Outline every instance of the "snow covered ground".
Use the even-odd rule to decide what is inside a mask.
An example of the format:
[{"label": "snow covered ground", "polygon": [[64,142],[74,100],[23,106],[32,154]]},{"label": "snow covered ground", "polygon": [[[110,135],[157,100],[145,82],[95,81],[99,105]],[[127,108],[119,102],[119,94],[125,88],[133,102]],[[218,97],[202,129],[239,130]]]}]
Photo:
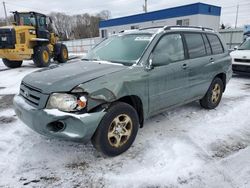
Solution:
[{"label": "snow covered ground", "polygon": [[18,93],[20,82],[23,76],[37,69],[33,66],[32,62],[27,61],[22,68],[8,70],[0,63],[0,187],[131,187],[198,187],[208,187],[221,188],[240,187],[245,188],[250,187],[250,89],[250,78],[235,76],[231,79],[220,105],[217,109],[209,111],[200,108],[199,104],[195,102],[166,112],[152,118],[146,122],[144,128],[140,129],[137,137],[133,145],[126,153],[114,158],[107,158],[100,155],[90,144],[83,144],[48,138],[39,135],[28,128],[16,117],[12,107],[13,94]]}]

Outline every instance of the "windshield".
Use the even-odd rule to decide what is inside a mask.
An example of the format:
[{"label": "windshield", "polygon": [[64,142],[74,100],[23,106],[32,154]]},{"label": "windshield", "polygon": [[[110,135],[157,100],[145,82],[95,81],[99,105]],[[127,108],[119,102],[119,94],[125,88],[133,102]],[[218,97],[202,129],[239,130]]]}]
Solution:
[{"label": "windshield", "polygon": [[247,40],[240,45],[238,49],[239,50],[250,50],[250,39]]},{"label": "windshield", "polygon": [[19,21],[18,19],[19,23],[18,24],[22,26],[22,25],[31,26],[36,26],[36,21],[34,16],[29,14],[19,14]]},{"label": "windshield", "polygon": [[150,41],[152,36],[151,34],[129,34],[125,35],[119,35],[113,36],[105,40],[98,45],[94,48],[87,54],[86,59],[93,60],[101,60],[124,64],[124,65],[129,64],[133,64],[137,63],[137,60],[139,60]]}]

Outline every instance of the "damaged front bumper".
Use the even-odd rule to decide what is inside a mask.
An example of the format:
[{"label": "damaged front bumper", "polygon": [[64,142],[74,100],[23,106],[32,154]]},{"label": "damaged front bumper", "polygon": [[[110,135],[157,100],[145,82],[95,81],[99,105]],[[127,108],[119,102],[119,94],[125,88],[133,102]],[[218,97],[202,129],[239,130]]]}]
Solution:
[{"label": "damaged front bumper", "polygon": [[102,112],[97,112],[81,114],[80,115],[63,112],[55,109],[45,109],[39,110],[26,103],[22,96],[16,95],[13,102],[15,111],[18,117],[28,126],[33,130],[43,135],[55,138],[60,138],[75,141],[86,142],[90,140],[106,112],[100,111]]}]

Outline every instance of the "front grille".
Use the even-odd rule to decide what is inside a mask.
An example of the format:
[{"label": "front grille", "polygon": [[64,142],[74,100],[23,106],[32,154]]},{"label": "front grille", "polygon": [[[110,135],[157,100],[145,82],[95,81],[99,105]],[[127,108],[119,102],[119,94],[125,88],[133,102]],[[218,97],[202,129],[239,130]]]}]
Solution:
[{"label": "front grille", "polygon": [[235,62],[250,63],[250,59],[234,59]]},{"label": "front grille", "polygon": [[25,32],[19,34],[20,36],[20,44],[25,44],[26,40],[25,42]]},{"label": "front grille", "polygon": [[30,104],[35,107],[39,107],[40,105],[40,100],[42,96],[42,94],[41,90],[27,84],[23,82],[22,81],[20,88],[20,95]]},{"label": "front grille", "polygon": [[250,66],[240,65],[233,65],[232,67],[233,71],[238,72],[246,72],[250,73]]},{"label": "front grille", "polygon": [[4,28],[0,29],[0,49],[15,49],[16,40],[15,31],[14,29],[2,29]]}]

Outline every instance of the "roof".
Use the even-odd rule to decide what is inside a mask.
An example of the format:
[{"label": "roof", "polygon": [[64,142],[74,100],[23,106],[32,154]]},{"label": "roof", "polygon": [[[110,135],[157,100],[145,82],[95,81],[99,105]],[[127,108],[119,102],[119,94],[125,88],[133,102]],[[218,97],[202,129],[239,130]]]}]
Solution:
[{"label": "roof", "polygon": [[[127,34],[151,34],[160,33],[164,31],[169,31],[167,32],[175,31],[196,32],[202,33],[200,32],[207,33],[214,33],[214,30],[210,28],[197,26],[178,26],[174,25],[172,26],[166,26],[150,27],[138,29],[126,30],[121,31],[117,34],[122,34],[126,35]],[[116,33],[115,35],[117,35]]]},{"label": "roof", "polygon": [[14,13],[21,14],[34,14],[43,16],[47,16],[46,15],[38,12],[30,11],[26,11],[18,12],[20,11],[16,11],[12,12],[12,13],[16,14]]},{"label": "roof", "polygon": [[123,17],[112,19],[101,21],[100,20],[99,27],[101,28],[130,24],[158,20],[171,18],[199,14],[207,15],[220,16],[221,14],[221,7],[216,6],[202,3],[195,3],[193,4],[185,5],[172,8],[165,9],[146,13],[139,14]]}]

